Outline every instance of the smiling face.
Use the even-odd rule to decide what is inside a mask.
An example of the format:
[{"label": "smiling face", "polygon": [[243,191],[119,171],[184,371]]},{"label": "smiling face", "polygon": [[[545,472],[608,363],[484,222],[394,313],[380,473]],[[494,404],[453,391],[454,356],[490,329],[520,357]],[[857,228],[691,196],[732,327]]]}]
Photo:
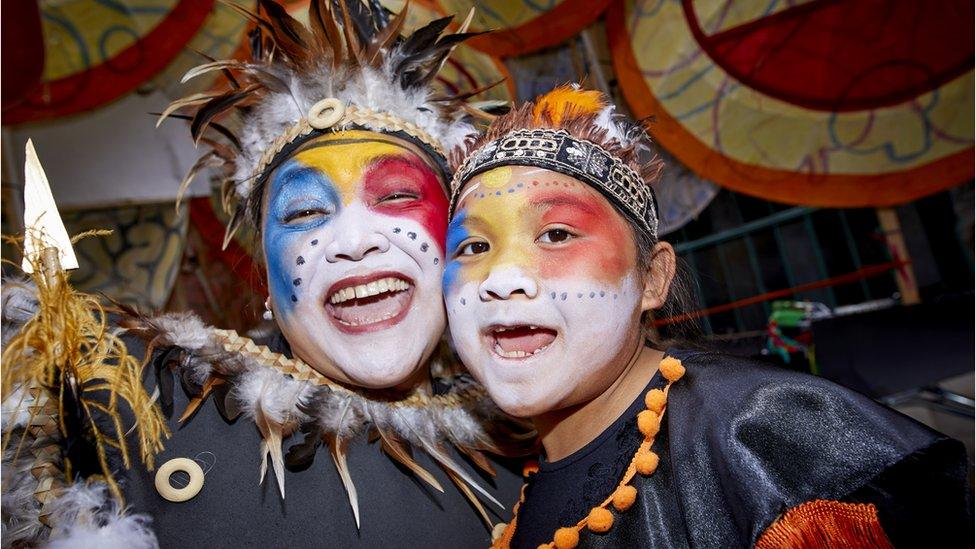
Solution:
[{"label": "smiling face", "polygon": [[452,338],[461,357],[503,410],[518,417],[531,417],[590,400],[605,391],[622,372],[638,340],[643,290],[633,232],[624,219],[597,190],[568,176],[540,168],[514,166],[497,168],[472,178],[462,192],[456,214],[448,229],[448,252],[450,259],[444,275],[444,292]]},{"label": "smiling face", "polygon": [[370,388],[394,387],[408,380],[424,364],[443,333],[445,321],[440,284],[444,260],[447,201],[439,178],[423,151],[396,137],[364,131],[345,131],[310,140],[271,174],[264,202],[263,244],[275,318],[295,354],[332,379]]}]

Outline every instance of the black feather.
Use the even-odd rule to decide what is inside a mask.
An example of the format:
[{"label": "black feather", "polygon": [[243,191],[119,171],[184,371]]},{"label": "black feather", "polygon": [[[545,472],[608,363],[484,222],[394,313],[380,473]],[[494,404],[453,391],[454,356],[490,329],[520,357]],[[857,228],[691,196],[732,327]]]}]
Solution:
[{"label": "black feather", "polygon": [[241,410],[237,402],[230,393],[232,383],[225,383],[214,387],[214,402],[221,416],[228,422],[233,422],[240,416]]},{"label": "black feather", "polygon": [[[242,152],[242,147],[240,142],[227,127],[215,122],[210,122],[207,129],[212,129],[224,137],[234,146],[237,151]],[[193,116],[176,113],[172,113],[167,117],[189,121],[193,120]],[[161,116],[161,113],[157,112],[151,112],[147,114],[157,117]]]},{"label": "black feather", "polygon": [[156,375],[157,386],[160,394],[159,400],[163,414],[167,418],[171,418],[173,413],[174,405],[174,375],[170,366],[173,363],[179,361],[183,351],[180,347],[174,346],[171,346],[158,350],[152,360],[152,364]]},{"label": "black feather", "polygon": [[361,44],[367,44],[371,42],[373,37],[379,29],[374,19],[371,7],[366,5],[360,0],[352,0],[345,2],[354,29]]},{"label": "black feather", "polygon": [[432,21],[414,32],[405,40],[401,49],[405,54],[410,55],[424,50],[435,44],[439,36],[447,27],[453,18],[453,16],[449,16]]},{"label": "black feather", "polygon": [[240,90],[232,90],[209,101],[198,110],[191,121],[191,134],[195,142],[198,142],[202,134],[213,119],[225,112],[239,103],[246,100],[258,89],[258,85],[251,85]]},{"label": "black feather", "polygon": [[271,0],[259,0],[259,4],[269,18],[270,28],[278,45],[292,61],[301,62],[307,54],[309,38],[308,32],[304,26],[288,14],[284,7]]},{"label": "black feather", "polygon": [[[233,73],[229,69],[224,68],[220,70],[230,84],[232,88],[237,89],[241,88]],[[208,61],[211,62],[216,62],[217,60],[209,55],[201,51],[191,48],[191,50]]]},{"label": "black feather", "polygon": [[[99,463],[97,447],[93,439],[90,418],[77,393],[79,388],[69,384],[61,388],[61,405],[62,409],[60,418],[64,429],[62,440],[62,456],[71,466],[72,481],[78,478],[86,478],[91,475],[101,473],[101,467]],[[57,395],[59,391],[53,391],[49,394]]]},{"label": "black feather", "polygon": [[248,36],[252,60],[255,62],[260,62],[263,58],[264,51],[263,44],[263,35],[261,29],[258,25],[248,32]]}]

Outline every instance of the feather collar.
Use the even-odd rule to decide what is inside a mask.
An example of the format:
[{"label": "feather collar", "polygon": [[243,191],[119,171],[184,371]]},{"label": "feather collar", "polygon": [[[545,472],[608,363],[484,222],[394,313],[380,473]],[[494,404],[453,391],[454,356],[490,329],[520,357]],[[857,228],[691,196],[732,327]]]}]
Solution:
[{"label": "feather collar", "polygon": [[[129,314],[121,324],[148,342],[146,356],[155,366],[164,414],[172,414],[173,373],[177,374],[192,398],[179,420],[186,421],[211,395],[220,413],[229,421],[242,415],[254,421],[261,433],[262,479],[266,476],[269,457],[281,494],[284,498],[284,466],[301,467],[312,460],[320,446],[327,446],[340,475],[358,526],[359,516],[357,492],[346,459],[348,444],[357,436],[377,437],[384,451],[438,491],[444,491],[435,478],[411,457],[411,448],[421,449],[434,459],[478,511],[490,528],[491,522],[475,491],[484,499],[502,507],[451,455],[450,446],[471,458],[473,462],[490,474],[495,472],[482,451],[502,455],[527,455],[535,449],[535,433],[524,423],[505,415],[470,376],[463,374],[440,379],[444,390],[435,392],[420,387],[402,399],[389,398],[381,392],[349,388],[333,382],[297,358],[289,358],[233,331],[211,328],[191,313],[174,313],[151,317]],[[299,430],[305,439],[283,452],[282,441]]]}]

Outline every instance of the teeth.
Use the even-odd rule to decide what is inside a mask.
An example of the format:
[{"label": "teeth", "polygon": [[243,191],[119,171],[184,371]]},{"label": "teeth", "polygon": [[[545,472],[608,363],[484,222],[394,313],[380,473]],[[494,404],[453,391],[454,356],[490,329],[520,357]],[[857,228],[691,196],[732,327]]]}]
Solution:
[{"label": "teeth", "polygon": [[368,317],[358,318],[352,321],[348,321],[337,319],[338,322],[347,326],[356,326],[372,324],[378,322],[394,317],[398,313],[392,312],[387,312],[380,316],[376,317]]},{"label": "teeth", "polygon": [[388,292],[406,291],[412,286],[403,280],[391,277],[387,277],[367,284],[348,287],[335,291],[329,299],[330,304],[338,304],[353,299],[360,299]]},{"label": "teeth", "polygon": [[531,353],[517,350],[513,351],[506,351],[496,342],[494,346],[494,352],[498,355],[504,358],[523,358],[535,355],[547,349],[549,345],[544,346],[537,349]]}]

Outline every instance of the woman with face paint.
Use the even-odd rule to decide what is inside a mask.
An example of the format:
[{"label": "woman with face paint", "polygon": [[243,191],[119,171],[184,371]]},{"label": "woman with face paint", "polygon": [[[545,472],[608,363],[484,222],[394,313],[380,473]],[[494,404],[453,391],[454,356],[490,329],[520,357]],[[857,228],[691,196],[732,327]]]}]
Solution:
[{"label": "woman with face paint", "polygon": [[451,336],[462,359],[505,412],[533,420],[545,449],[537,468],[530,468],[514,517],[495,543],[495,547],[825,547],[878,547],[971,539],[965,492],[965,453],[961,444],[852,392],[821,379],[711,352],[657,348],[642,329],[650,314],[667,305],[675,271],[674,249],[656,237],[657,219],[651,187],[661,167],[650,158],[650,143],[642,127],[621,122],[600,93],[562,87],[495,120],[483,137],[456,156],[444,286]]},{"label": "woman with face paint", "polygon": [[[213,147],[198,165],[224,165],[225,196],[238,198],[227,238],[245,221],[258,236],[269,287],[268,311],[281,333],[265,346],[232,332],[210,328],[184,314],[130,320],[158,351],[155,360],[164,409],[184,406],[186,422],[167,445],[160,462],[179,457],[213,462],[200,492],[181,504],[163,501],[152,474],[140,474],[127,488],[128,502],[137,510],[149,510],[162,546],[254,546],[473,547],[489,545],[492,525],[507,513],[499,501],[517,497],[518,475],[496,467],[483,453],[522,454],[535,443],[530,429],[504,415],[467,374],[462,374],[442,340],[446,322],[442,294],[449,174],[444,152],[476,135],[470,117],[481,112],[462,98],[433,99],[432,80],[451,50],[469,34],[442,34],[451,18],[435,21],[406,37],[399,34],[405,17],[362,2],[312,0],[308,29],[272,1],[263,1],[252,38],[253,62],[215,61],[193,70],[188,77],[221,69],[230,80],[228,90],[175,102],[173,107],[194,107],[191,128],[194,138]],[[241,106],[241,130],[236,134],[213,121],[214,115]],[[180,375],[189,397],[172,394],[171,370]],[[270,481],[254,487],[258,472]],[[212,397],[217,408],[200,405]],[[240,414],[247,420],[228,426]]]}]

